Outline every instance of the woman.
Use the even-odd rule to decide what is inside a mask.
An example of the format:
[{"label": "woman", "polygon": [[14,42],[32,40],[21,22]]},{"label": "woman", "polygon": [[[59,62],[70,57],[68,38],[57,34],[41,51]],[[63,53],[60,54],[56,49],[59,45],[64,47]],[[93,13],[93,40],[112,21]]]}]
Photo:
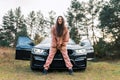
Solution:
[{"label": "woman", "polygon": [[68,67],[69,73],[70,75],[74,73],[73,72],[72,67],[73,67],[72,63],[71,63],[68,55],[67,48],[66,46],[68,41],[69,41],[69,32],[66,26],[65,27],[65,23],[64,20],[62,16],[58,16],[56,23],[56,25],[52,27],[51,31],[52,37],[51,47],[49,53],[48,58],[47,56],[46,64],[45,62],[44,67],[43,74],[47,74],[47,71],[55,55],[57,50],[59,49],[61,52],[65,62],[67,69]]}]

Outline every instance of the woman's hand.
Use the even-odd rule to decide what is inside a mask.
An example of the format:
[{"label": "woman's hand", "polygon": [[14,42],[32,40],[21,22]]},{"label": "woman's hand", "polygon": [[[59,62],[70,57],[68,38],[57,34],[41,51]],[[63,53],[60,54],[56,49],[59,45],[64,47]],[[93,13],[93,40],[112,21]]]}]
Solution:
[{"label": "woman's hand", "polygon": [[59,49],[61,49],[62,45],[63,44],[58,44],[57,47]]}]

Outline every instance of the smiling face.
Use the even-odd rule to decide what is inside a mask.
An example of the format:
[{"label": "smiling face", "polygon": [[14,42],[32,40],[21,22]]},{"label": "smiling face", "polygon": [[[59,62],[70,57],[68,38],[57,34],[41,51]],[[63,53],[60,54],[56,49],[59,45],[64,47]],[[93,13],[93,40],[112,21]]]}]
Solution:
[{"label": "smiling face", "polygon": [[58,17],[58,21],[57,19],[58,24],[62,24],[63,20],[62,17]]}]

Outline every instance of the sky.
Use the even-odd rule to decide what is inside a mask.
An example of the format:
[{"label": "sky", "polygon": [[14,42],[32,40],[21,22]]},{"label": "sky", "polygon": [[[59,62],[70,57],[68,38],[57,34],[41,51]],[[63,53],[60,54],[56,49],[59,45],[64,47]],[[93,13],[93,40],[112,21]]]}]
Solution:
[{"label": "sky", "polygon": [[[47,17],[48,16],[48,12],[52,10],[56,12],[56,16],[60,15],[64,16],[64,13],[65,15],[68,8],[69,7],[70,7],[71,0],[0,0],[0,25],[2,22],[2,17],[6,14],[8,10],[12,9],[14,10],[20,6],[21,8],[22,14],[26,15],[24,16],[28,15],[31,11],[38,11],[40,10],[43,14],[43,15]],[[83,0],[78,0],[81,1],[85,1]],[[84,0],[87,1],[89,0]]]},{"label": "sky", "polygon": [[0,0],[0,23],[1,25],[2,17],[6,14],[4,13],[8,13],[6,12],[11,9],[15,10],[16,8],[20,6],[21,8],[22,14],[26,15],[25,16],[30,13],[33,9],[33,11],[37,11],[42,10],[40,11],[44,14],[43,15],[47,16],[49,11],[51,11],[52,10],[56,12],[56,15],[62,15],[66,12],[68,7],[69,7],[71,0]]}]

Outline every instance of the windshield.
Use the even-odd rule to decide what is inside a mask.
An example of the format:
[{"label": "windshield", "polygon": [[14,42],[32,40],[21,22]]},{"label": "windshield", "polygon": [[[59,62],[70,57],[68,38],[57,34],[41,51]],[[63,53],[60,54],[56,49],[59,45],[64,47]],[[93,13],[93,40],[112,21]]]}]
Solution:
[{"label": "windshield", "polygon": [[18,43],[19,45],[23,45],[32,43],[31,39],[27,37],[19,37],[18,39]]},{"label": "windshield", "polygon": [[[51,43],[51,38],[47,38],[45,39],[40,43],[43,44],[47,44]],[[71,39],[70,38],[68,44],[70,45],[74,45],[76,43]]]}]

